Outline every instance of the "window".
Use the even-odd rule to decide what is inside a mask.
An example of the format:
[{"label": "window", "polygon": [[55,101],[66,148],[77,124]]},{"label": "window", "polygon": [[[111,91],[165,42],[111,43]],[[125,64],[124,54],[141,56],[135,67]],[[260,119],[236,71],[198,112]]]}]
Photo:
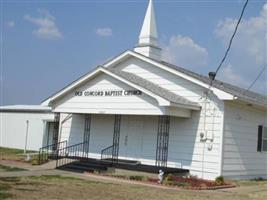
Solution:
[{"label": "window", "polygon": [[260,152],[267,152],[267,127],[261,126],[259,126],[258,129],[258,142],[257,151]]},{"label": "window", "polygon": [[262,144],[262,151],[266,151],[267,153],[267,127],[263,127],[263,134],[262,141],[263,139]]}]

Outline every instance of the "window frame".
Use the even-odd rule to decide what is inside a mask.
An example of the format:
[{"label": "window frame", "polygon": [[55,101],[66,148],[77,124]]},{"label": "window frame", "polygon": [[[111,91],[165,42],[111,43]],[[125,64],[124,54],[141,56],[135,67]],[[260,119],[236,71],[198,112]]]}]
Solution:
[{"label": "window frame", "polygon": [[266,150],[262,149],[264,148],[264,141],[266,141],[267,143],[267,134],[265,138],[264,136],[264,131],[266,131],[267,133],[267,126],[266,125],[262,125],[262,136],[261,141],[262,139],[261,143],[262,141],[261,148],[261,152],[266,153],[267,153],[267,148]]}]

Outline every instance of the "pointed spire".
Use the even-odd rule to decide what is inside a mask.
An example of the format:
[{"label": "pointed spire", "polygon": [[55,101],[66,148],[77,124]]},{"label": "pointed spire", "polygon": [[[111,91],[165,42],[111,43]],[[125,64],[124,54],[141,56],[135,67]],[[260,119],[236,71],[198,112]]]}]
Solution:
[{"label": "pointed spire", "polygon": [[157,35],[157,30],[155,16],[153,2],[154,1],[150,0],[149,3],[146,13],[145,17],[139,38],[138,46],[135,49],[135,51],[149,57],[156,59],[160,59],[161,55],[161,50],[158,46]]},{"label": "pointed spire", "polygon": [[148,44],[152,45],[157,46],[157,31],[155,17],[153,4],[152,0],[150,0],[149,3],[146,13],[142,28],[139,38],[139,43],[140,45],[144,44]]}]

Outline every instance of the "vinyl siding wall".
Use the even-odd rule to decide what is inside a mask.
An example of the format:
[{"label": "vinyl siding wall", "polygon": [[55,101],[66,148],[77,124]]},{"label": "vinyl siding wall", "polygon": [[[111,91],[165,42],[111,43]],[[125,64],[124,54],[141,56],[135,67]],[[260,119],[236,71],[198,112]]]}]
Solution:
[{"label": "vinyl siding wall", "polygon": [[136,90],[123,83],[111,77],[104,74],[99,75],[99,76],[73,91],[55,103],[53,107],[55,112],[76,113],[84,113],[117,114],[147,114],[158,115],[164,112],[157,106],[158,102],[154,99],[143,93],[141,96],[79,96],[74,95],[75,91],[100,91],[123,90]]},{"label": "vinyl siding wall", "polygon": [[[202,97],[204,89],[191,82],[160,69],[156,67],[135,59],[129,59],[116,66],[116,68],[122,70],[133,73],[144,78],[194,102],[198,102],[202,107],[202,111],[192,111],[192,118],[187,118],[171,117],[169,145],[168,166],[185,168],[190,170],[192,174],[208,179],[213,179],[221,174],[221,146],[223,123],[224,103],[212,94],[207,101]],[[77,98],[70,95],[57,104],[54,108],[58,111],[65,111],[75,107],[75,112],[83,112],[94,113],[94,107],[101,107],[106,111],[111,109],[116,110],[121,110],[123,114],[121,128],[121,146],[120,150],[121,156],[130,159],[137,159],[146,164],[155,164],[156,150],[157,126],[158,120],[157,116],[151,116],[151,110],[155,113],[159,112],[158,107],[149,98],[131,97],[125,97],[125,102],[114,97],[111,103],[111,98],[104,102],[103,98],[98,98],[88,101],[81,97]],[[112,145],[114,115],[93,115],[92,119],[90,147],[93,156],[97,157],[102,149]],[[104,75],[96,78],[82,87],[82,89],[99,90],[111,89],[128,89],[125,84],[122,88],[122,84]],[[83,115],[73,114],[73,117],[79,119],[80,128],[75,126],[72,127],[73,131],[71,131],[71,125],[66,123],[67,128],[61,128],[67,132],[61,134],[66,138],[71,137],[70,132],[74,133],[78,135],[76,141],[80,143],[83,133]],[[126,134],[128,134],[128,142],[136,143],[139,149],[143,149],[140,153],[133,149],[129,152],[130,146],[126,151],[123,147]],[[135,107],[140,111],[140,116],[134,116],[129,113],[127,109]],[[200,137],[201,132],[205,132],[205,140],[201,142]]]},{"label": "vinyl siding wall", "polygon": [[[196,111],[192,112],[192,116],[190,119],[172,118],[171,125],[169,152],[169,164],[173,166],[179,166],[190,169],[193,174],[204,178],[213,179],[220,175],[221,165],[221,146],[223,123],[224,103],[215,96],[211,94],[206,102],[203,96],[204,89],[201,87],[193,83],[150,64],[134,58],[130,58],[114,67],[115,69],[132,73],[150,81],[170,91],[191,101],[199,103],[202,107],[201,112]],[[200,141],[200,133],[206,130],[206,137],[214,140]]]},{"label": "vinyl siding wall", "polygon": [[[171,117],[170,127],[168,159],[168,166],[171,167],[190,169],[193,175],[195,175],[209,179],[212,179],[218,176],[220,159],[219,157],[220,151],[219,137],[215,136],[212,144],[205,142],[201,142],[198,135],[199,127],[199,122],[192,124],[193,120],[175,117]],[[156,152],[157,136],[158,120],[158,116],[144,116],[122,115],[121,124],[119,156],[122,159],[137,160],[144,164],[153,165],[155,164]],[[114,115],[99,115],[93,114],[91,117],[91,126],[89,150],[89,156],[93,158],[100,158],[101,154],[100,155],[101,150],[112,145],[114,125]],[[77,114],[61,114],[61,125],[60,129],[61,141],[68,140],[68,145],[78,144],[83,141],[85,115]],[[212,149],[208,149],[208,145],[212,145]]]},{"label": "vinyl siding wall", "polygon": [[28,128],[28,135],[27,150],[39,150],[40,147],[47,145],[47,134],[49,133],[47,123],[44,121],[54,121],[54,114],[50,113],[34,113],[23,111],[25,112],[0,112],[0,146],[5,147],[11,148],[24,149],[25,145],[26,131],[27,127],[26,123],[27,119],[29,121]]},{"label": "vinyl siding wall", "polygon": [[225,103],[225,129],[224,133],[223,172],[223,176],[236,179],[240,179],[255,178],[260,177],[267,178],[267,152],[257,152],[258,126],[261,125],[267,125],[267,112],[251,108],[246,105],[235,104],[231,103]]}]

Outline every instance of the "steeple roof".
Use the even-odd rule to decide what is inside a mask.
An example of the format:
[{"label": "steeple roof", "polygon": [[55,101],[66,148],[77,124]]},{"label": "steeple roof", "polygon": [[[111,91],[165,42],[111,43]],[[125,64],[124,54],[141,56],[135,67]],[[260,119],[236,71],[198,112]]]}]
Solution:
[{"label": "steeple roof", "polygon": [[150,45],[157,46],[157,30],[155,16],[153,2],[154,1],[150,0],[149,3],[146,13],[145,17],[139,38],[139,45]]},{"label": "steeple roof", "polygon": [[149,0],[149,4],[146,13],[141,31],[139,37],[139,41],[137,46],[134,50],[139,53],[151,58],[159,60],[161,59],[161,50],[158,46],[157,36],[158,38],[157,31],[156,22],[154,9],[153,2],[152,0]]}]

